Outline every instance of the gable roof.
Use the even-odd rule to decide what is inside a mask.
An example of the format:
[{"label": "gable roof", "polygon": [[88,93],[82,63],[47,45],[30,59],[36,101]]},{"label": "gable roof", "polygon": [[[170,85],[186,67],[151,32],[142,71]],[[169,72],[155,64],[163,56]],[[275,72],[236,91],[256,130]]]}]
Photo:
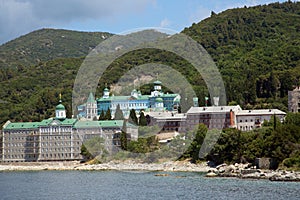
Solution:
[{"label": "gable roof", "polygon": [[37,129],[40,127],[51,126],[52,124],[52,123],[57,125],[64,126],[73,126],[77,119],[71,119],[67,118],[63,120],[59,120],[52,118],[48,118],[50,119],[45,119],[40,122],[12,122],[8,121],[3,127],[3,130],[23,129]]}]

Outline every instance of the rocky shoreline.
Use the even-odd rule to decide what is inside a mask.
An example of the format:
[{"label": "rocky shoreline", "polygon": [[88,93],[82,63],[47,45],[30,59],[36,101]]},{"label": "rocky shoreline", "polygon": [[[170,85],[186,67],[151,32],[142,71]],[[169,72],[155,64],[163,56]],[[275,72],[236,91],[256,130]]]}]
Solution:
[{"label": "rocky shoreline", "polygon": [[84,164],[77,162],[64,162],[30,163],[6,163],[0,165],[0,171],[24,171],[47,170],[109,170],[132,171],[174,171],[181,172],[179,171],[186,172],[208,172],[209,168],[205,163],[201,164],[194,164],[187,162],[179,162],[181,161],[172,162],[172,161],[160,163],[140,163],[133,161],[127,161],[121,162],[111,161],[111,162],[100,164]]},{"label": "rocky shoreline", "polygon": [[224,164],[220,165],[215,168],[211,168],[206,175],[206,177],[232,177],[244,179],[266,179],[272,181],[283,181],[296,182],[300,182],[300,172],[291,171],[279,170],[269,170],[257,169],[249,164],[237,164],[233,165],[228,165]]},{"label": "rocky shoreline", "polygon": [[11,171],[30,171],[53,170],[57,170],[61,171],[68,170],[87,170],[92,171],[96,170],[100,171],[106,170],[129,171],[158,171],[173,172],[199,172],[206,173],[206,177],[231,177],[245,179],[267,179],[271,181],[289,181],[300,182],[300,172],[279,170],[267,170],[257,169],[249,164],[241,164],[229,165],[223,164],[218,166],[214,168],[209,166],[205,163],[195,164],[185,161],[171,161],[160,163],[141,163],[130,160],[125,161],[111,161],[107,163],[99,164],[88,164],[76,162],[54,162],[26,163],[28,162],[20,163],[0,163],[0,172]]}]

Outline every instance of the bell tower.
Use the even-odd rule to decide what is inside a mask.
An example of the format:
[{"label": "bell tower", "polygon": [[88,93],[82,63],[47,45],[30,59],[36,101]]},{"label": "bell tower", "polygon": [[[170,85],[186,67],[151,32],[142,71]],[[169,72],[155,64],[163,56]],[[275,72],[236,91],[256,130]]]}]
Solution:
[{"label": "bell tower", "polygon": [[56,113],[55,111],[56,115],[55,118],[60,120],[64,120],[66,117],[66,112],[65,107],[62,103],[61,96],[61,94],[59,94],[59,103],[56,107]]}]

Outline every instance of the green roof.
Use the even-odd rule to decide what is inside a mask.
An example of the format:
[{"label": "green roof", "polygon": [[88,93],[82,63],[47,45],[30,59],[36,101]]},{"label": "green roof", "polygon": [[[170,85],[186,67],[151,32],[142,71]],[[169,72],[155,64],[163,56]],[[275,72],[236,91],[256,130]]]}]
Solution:
[{"label": "green roof", "polygon": [[154,100],[157,102],[163,102],[163,99],[159,97],[158,97]]},{"label": "green roof", "polygon": [[95,99],[92,93],[90,92],[89,96],[87,100],[88,103],[94,103],[95,101]]},{"label": "green roof", "polygon": [[[123,125],[123,120],[103,120],[101,121],[77,121],[74,126],[74,128],[84,128],[101,127],[103,128],[108,127],[122,127]],[[126,125],[129,126],[135,126],[132,124],[127,122]]]},{"label": "green roof", "polygon": [[74,126],[74,128],[87,128],[96,127],[100,127],[100,125],[99,121],[77,121]]},{"label": "green roof", "polygon": [[[100,122],[100,126],[105,127],[117,127],[115,126],[119,127],[122,127],[123,125],[123,120],[106,120],[104,121],[98,121]],[[129,126],[136,126],[132,124],[127,122],[126,125]]]},{"label": "green roof", "polygon": [[72,125],[76,123],[77,121],[77,119],[71,118],[67,118],[65,119],[59,122],[61,122],[61,125]]},{"label": "green roof", "polygon": [[162,94],[161,97],[175,97],[179,94]]},{"label": "green roof", "polygon": [[136,97],[138,98],[132,99],[132,96],[111,96],[108,98],[100,98],[96,100],[99,101],[121,101],[136,100],[147,100],[149,99],[149,95],[139,95],[141,96]]},{"label": "green roof", "polygon": [[2,129],[6,130],[19,129],[34,129],[39,127],[39,122],[12,122],[14,123],[10,123],[4,128]]},{"label": "green roof", "polygon": [[161,85],[163,83],[161,82],[157,80],[158,81],[154,81],[154,84],[159,85]]},{"label": "green roof", "polygon": [[56,107],[56,110],[65,110],[65,106],[64,105],[60,103],[60,105],[59,103]]},{"label": "green roof", "polygon": [[45,119],[38,123],[40,123],[40,126],[48,126],[53,120],[53,118],[48,118],[50,119]]},{"label": "green roof", "polygon": [[[45,119],[40,122],[18,122],[8,123],[5,127],[4,125],[3,130],[21,129],[30,129],[39,128],[41,126],[50,126],[53,121],[55,121],[55,119],[51,118],[47,119]],[[70,119],[68,118],[61,121],[59,120],[56,121],[59,121],[59,125],[67,125],[71,126],[78,120],[76,119]]]}]

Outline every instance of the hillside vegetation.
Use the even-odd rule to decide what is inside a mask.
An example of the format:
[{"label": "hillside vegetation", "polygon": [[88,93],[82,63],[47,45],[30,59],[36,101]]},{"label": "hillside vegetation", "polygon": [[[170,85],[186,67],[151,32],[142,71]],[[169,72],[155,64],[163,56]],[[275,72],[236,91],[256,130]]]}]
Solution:
[{"label": "hillside vegetation", "polygon": [[20,68],[32,65],[36,65],[40,62],[51,60],[58,58],[68,58],[85,56],[93,49],[102,41],[107,38],[113,34],[102,32],[83,32],[66,30],[54,29],[41,29],[27,34],[0,46],[0,69],[7,68]]},{"label": "hillside vegetation", "polygon": [[295,86],[300,84],[300,3],[287,2],[282,4],[278,3],[247,8],[230,9],[219,14],[212,13],[210,17],[197,24],[193,24],[191,27],[184,29],[183,33],[188,35],[202,44],[204,48],[208,51],[217,64],[222,74],[226,85],[228,101],[235,101],[245,107],[248,103],[258,107],[275,106],[286,111],[287,99],[287,92]]},{"label": "hillside vegetation", "polygon": [[[227,99],[230,104],[239,104],[245,108],[277,108],[287,111],[287,91],[300,84],[300,3],[285,2],[247,8],[230,9],[219,14],[214,13],[208,18],[183,30],[183,32],[202,44],[215,61],[223,77],[226,87]],[[47,117],[53,116],[59,92],[63,93],[63,100],[68,110],[68,116],[72,115],[70,106],[72,89],[75,77],[85,55],[102,40],[112,35],[108,33],[87,33],[62,30],[42,29],[31,33],[0,46],[0,125],[9,119],[16,121],[38,120]],[[109,85],[117,82],[122,74],[136,66],[151,62],[164,64],[173,67],[185,76],[192,85],[199,98],[200,105],[204,105],[204,98],[208,93],[205,83],[188,62],[171,53],[154,49],[145,49],[131,52],[113,62],[100,81],[96,96],[100,96],[105,83]],[[144,93],[149,92],[150,86],[146,85],[141,88]]]}]

